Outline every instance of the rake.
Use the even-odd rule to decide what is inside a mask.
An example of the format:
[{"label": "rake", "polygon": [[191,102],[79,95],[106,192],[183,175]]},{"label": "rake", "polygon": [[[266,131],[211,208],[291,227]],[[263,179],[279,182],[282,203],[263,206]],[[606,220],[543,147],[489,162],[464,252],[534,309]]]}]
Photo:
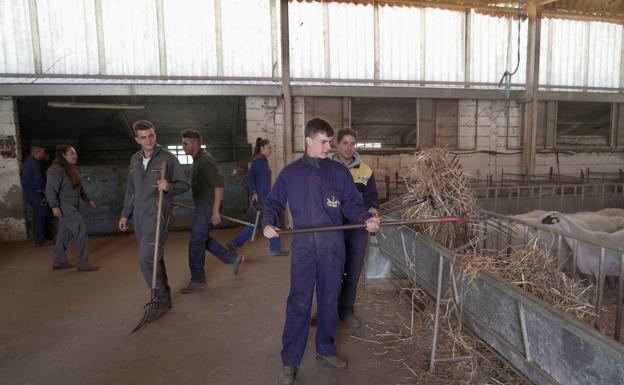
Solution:
[{"label": "rake", "polygon": [[[156,227],[155,241],[154,245],[153,262],[152,282],[151,289],[150,301],[144,305],[144,315],[141,320],[131,332],[130,334],[132,334],[143,327],[145,325],[153,321],[158,317],[159,309],[159,304],[156,295],[156,283],[158,263],[158,256],[160,237],[160,230],[162,210],[164,192],[163,190],[159,190]],[[166,161],[161,163],[160,179],[164,179],[166,172]]]}]

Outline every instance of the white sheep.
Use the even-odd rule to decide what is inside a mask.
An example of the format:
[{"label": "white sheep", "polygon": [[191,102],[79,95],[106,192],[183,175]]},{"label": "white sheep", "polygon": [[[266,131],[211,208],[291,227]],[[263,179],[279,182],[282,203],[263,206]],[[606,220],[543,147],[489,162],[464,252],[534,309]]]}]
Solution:
[{"label": "white sheep", "polygon": [[565,214],[566,217],[573,220],[580,226],[586,229],[599,232],[613,233],[621,229],[620,218],[615,216],[606,216],[596,212],[577,212],[579,213]]},{"label": "white sheep", "polygon": [[[558,212],[550,212],[543,215],[538,219],[540,224],[551,227],[557,230],[584,237],[593,241],[598,245],[590,244],[583,241],[578,241],[576,260],[578,271],[584,274],[591,275],[596,279],[599,279],[599,261],[601,253],[600,245],[624,248],[624,230],[611,233],[591,230],[584,227],[579,220]],[[605,248],[604,271],[606,276],[619,276],[620,270],[621,251],[611,248]],[[573,238],[569,237],[563,237],[571,250],[575,250],[575,242]]]}]

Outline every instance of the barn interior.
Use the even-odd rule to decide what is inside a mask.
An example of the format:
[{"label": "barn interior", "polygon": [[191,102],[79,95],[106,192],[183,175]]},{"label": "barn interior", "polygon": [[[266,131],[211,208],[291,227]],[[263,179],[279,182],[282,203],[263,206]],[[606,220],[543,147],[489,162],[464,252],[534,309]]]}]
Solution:
[{"label": "barn interior", "polygon": [[[182,146],[182,130],[198,129],[224,180],[223,222],[209,232],[223,246],[257,218],[249,202],[248,172],[257,138],[269,139],[274,151],[267,159],[273,183],[283,169],[306,154],[305,124],[313,118],[325,119],[334,129],[350,128],[357,132],[357,152],[374,173],[382,222],[421,219],[410,211],[421,197],[432,201],[430,216],[452,216],[462,224],[445,227],[388,225],[368,237],[355,310],[362,325],[355,329],[339,321],[335,342],[349,366],[344,372],[324,367],[315,358],[315,327],[310,328],[306,351],[296,377],[296,384],[562,384],[621,383],[624,376],[624,351],[621,334],[624,303],[624,3],[611,0],[424,0],[211,0],[200,2],[149,0],[0,0],[0,343],[0,384],[277,384],[293,256],[274,256],[261,228],[237,251],[246,257],[238,275],[206,250],[206,287],[187,295],[180,292],[189,282],[189,241],[194,218],[192,190],[175,196],[164,250],[173,308],[131,335],[151,295],[136,258],[140,250],[133,230],[122,234],[118,227],[128,183],[130,160],[140,149],[132,125],[143,119],[153,124],[159,145],[175,156],[190,184],[194,161]],[[45,148],[44,170],[58,162],[57,147],[65,143],[76,149],[81,183],[96,207],[81,203],[79,212],[88,233],[87,257],[100,269],[94,272],[52,268],[59,223],[46,204],[45,243],[35,240],[35,217],[24,177],[33,148]],[[553,265],[552,277],[574,292],[579,302],[549,301],[559,287],[547,281],[547,295],[538,294],[537,283],[521,273],[535,269],[535,260],[517,268],[518,278],[494,263],[537,255]],[[433,179],[418,179],[418,158],[440,163],[449,167],[429,170]],[[469,214],[450,206],[464,193],[473,200]],[[297,256],[292,235],[282,235],[282,248]],[[292,217],[287,209],[280,218],[280,228],[292,229]],[[436,197],[436,182],[459,192]],[[68,250],[69,262],[77,261],[74,242]]]}]

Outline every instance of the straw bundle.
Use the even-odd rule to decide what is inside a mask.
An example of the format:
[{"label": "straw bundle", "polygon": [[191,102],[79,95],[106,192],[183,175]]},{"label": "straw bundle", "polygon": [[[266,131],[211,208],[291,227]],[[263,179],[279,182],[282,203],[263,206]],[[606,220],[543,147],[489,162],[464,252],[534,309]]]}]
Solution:
[{"label": "straw bundle", "polygon": [[[475,195],[461,169],[458,159],[450,154],[446,148],[435,147],[421,150],[415,154],[409,165],[408,174],[403,178],[408,191],[404,200],[428,196],[429,203],[417,205],[403,211],[403,219],[429,218],[443,216],[460,216],[474,212],[476,205]],[[421,232],[443,245],[451,248],[456,246],[461,234],[465,234],[464,225],[457,223],[452,224],[442,223],[415,228]]]}]

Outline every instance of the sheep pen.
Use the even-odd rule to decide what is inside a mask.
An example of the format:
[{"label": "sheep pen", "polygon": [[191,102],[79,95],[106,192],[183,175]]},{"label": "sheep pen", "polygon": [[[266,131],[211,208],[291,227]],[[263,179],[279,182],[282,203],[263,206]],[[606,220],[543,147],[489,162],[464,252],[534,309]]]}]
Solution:
[{"label": "sheep pen", "polygon": [[[484,247],[483,237],[494,236],[478,229],[484,224],[477,222],[467,223],[442,223],[425,226],[413,226],[413,229],[451,250],[463,244],[461,258],[461,278],[471,280],[481,271],[490,272],[570,315],[580,320],[591,324],[596,322],[597,318],[591,299],[593,286],[585,281],[579,282],[560,271],[557,258],[550,249],[541,247],[535,238],[515,247],[507,247],[502,250],[489,250]],[[406,208],[401,211],[402,219],[413,219],[430,218],[448,215],[455,216],[471,215],[478,218],[478,210],[474,191],[469,184],[468,176],[464,174],[457,158],[444,148],[429,148],[415,153],[404,180],[408,193],[402,198],[405,203],[416,198],[428,197],[429,202]]]}]

